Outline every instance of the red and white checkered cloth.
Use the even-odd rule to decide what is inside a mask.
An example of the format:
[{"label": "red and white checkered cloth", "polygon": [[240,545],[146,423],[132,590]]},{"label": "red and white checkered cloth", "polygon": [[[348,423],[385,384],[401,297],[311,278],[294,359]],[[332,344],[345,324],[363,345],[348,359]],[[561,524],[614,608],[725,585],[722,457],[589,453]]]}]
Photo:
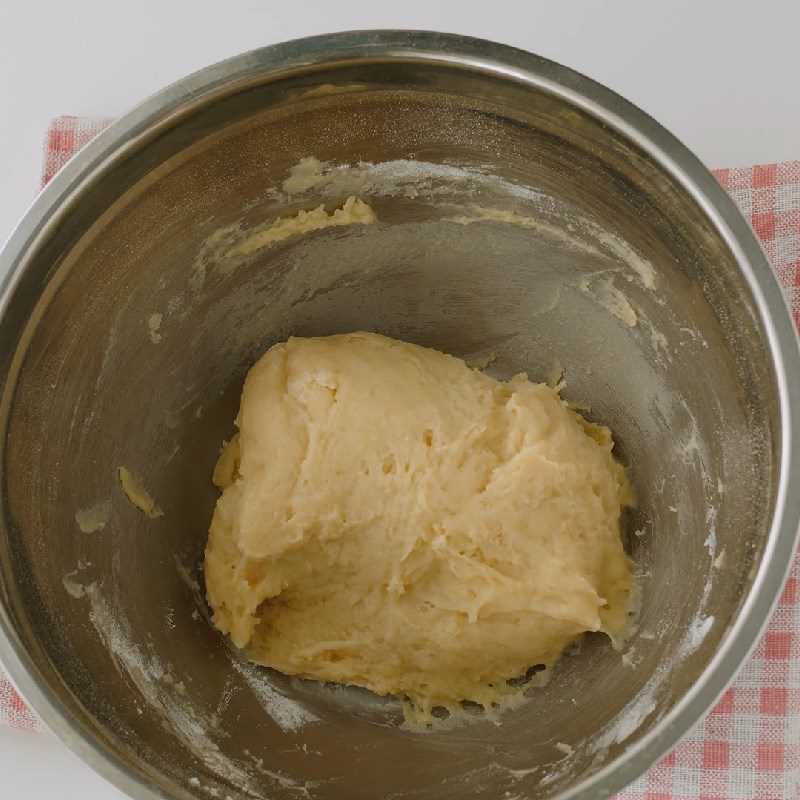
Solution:
[{"label": "red and white checkered cloth", "polygon": [[[619,795],[619,800],[800,800],[800,558],[797,554],[790,577],[765,635],[733,684],[709,714],[695,726],[669,754]],[[796,322],[800,326],[800,161],[718,171],[716,176],[751,222],[765,248],[782,285]],[[112,120],[63,117],[52,122],[45,143],[42,185],[46,184],[69,158]],[[0,723],[30,730],[45,729],[8,682],[0,677]]]}]

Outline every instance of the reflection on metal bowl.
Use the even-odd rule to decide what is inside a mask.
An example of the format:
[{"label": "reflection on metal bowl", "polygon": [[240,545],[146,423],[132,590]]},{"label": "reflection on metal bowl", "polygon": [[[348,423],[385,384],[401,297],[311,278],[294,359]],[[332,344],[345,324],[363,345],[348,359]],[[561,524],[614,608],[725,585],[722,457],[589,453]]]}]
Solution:
[{"label": "reflection on metal bowl", "polygon": [[[0,529],[0,652],[19,687],[52,729],[90,764],[136,798],[232,797],[309,798],[607,797],[662,755],[715,699],[751,647],[779,591],[797,533],[797,435],[788,398],[800,390],[798,352],[791,320],[767,263],[746,223],[703,167],[661,127],[613,93],[556,64],[487,42],[429,33],[361,32],[307,39],[246,54],[189,77],[135,109],[98,137],[43,192],[6,246],[0,332],[3,508]],[[523,371],[543,381],[557,359],[565,368],[566,398],[590,407],[589,417],[611,427],[638,498],[625,529],[643,584],[641,613],[633,638],[621,653],[600,636],[561,661],[550,682],[498,719],[420,733],[403,729],[397,702],[354,689],[299,682],[246,664],[207,623],[199,565],[216,494],[209,479],[222,440],[230,436],[243,375],[266,347],[293,334],[317,335],[354,330],[376,331],[482,362],[499,378]],[[352,195],[362,198],[378,215],[371,225],[321,225],[311,232],[277,236],[271,225],[322,205],[324,219]],[[116,477],[122,465],[164,513],[141,514],[125,497]]]}]

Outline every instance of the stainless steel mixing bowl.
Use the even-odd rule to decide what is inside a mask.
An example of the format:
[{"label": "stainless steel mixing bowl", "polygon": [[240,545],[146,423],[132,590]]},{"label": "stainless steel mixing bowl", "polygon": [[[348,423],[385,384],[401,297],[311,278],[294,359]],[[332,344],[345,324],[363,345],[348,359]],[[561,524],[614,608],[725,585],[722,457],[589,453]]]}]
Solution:
[{"label": "stainless steel mixing bowl", "polygon": [[[93,141],[44,189],[2,253],[2,512],[0,540],[2,658],[21,691],[56,734],[98,771],[136,798],[606,797],[639,774],[698,719],[731,678],[764,624],[791,560],[798,522],[798,431],[789,399],[799,396],[798,344],[778,286],[750,229],[709,173],[666,131],[626,101],[574,72],[529,54],[481,41],[430,33],[360,32],[306,39],[249,53],[193,75],[142,104]],[[564,366],[567,398],[589,405],[591,418],[611,426],[638,497],[625,530],[642,579],[642,611],[631,641],[621,652],[591,636],[521,707],[461,727],[421,733],[400,728],[397,704],[359,691],[296,681],[245,665],[206,621],[200,562],[215,496],[209,477],[222,440],[230,436],[243,374],[263,349],[291,334],[313,335],[370,329],[472,358],[493,355],[495,374],[544,378],[557,358]],[[378,223],[296,236],[237,261],[225,247],[253,229],[323,202],[332,209],[353,189],[377,210]],[[116,479],[125,464],[166,512],[152,521],[127,502]],[[308,155],[330,163],[330,174],[294,196],[281,189],[291,168]],[[96,507],[109,521],[94,534],[80,531],[75,512]],[[151,341],[147,320],[161,313],[160,342]]]}]

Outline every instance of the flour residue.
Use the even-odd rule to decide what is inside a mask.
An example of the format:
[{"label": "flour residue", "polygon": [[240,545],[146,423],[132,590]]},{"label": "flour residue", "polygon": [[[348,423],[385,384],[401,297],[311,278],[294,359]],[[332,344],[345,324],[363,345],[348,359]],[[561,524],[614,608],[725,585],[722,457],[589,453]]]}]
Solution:
[{"label": "flour residue", "polygon": [[715,618],[712,614],[706,617],[698,615],[692,622],[687,632],[684,642],[684,646],[688,651],[696,650],[705,639],[712,628]]},{"label": "flour residue", "polygon": [[162,341],[163,336],[159,331],[163,317],[163,315],[159,313],[154,313],[147,318],[147,329],[149,337],[152,343],[156,344]]},{"label": "flour residue", "polygon": [[[708,577],[697,612],[690,621],[682,638],[669,659],[659,665],[644,686],[628,704],[621,710],[601,733],[594,738],[592,748],[595,752],[595,762],[602,758],[603,753],[613,744],[621,744],[631,737],[651,716],[658,707],[658,696],[663,687],[668,686],[669,677],[672,669],[701,645],[712,629],[715,619],[714,615],[706,615],[704,610],[711,592],[712,576]],[[623,665],[636,668],[640,659],[634,648],[630,648],[622,657]],[[651,632],[643,632],[639,638],[652,641],[655,637]],[[640,579],[636,585],[642,585]]]},{"label": "flour residue", "polygon": [[515,769],[499,765],[515,780],[520,780],[529,775],[537,771],[539,768],[538,766],[519,769]]},{"label": "flour residue", "polygon": [[97,532],[105,528],[109,518],[111,509],[111,502],[101,502],[90,507],[78,510],[75,515],[76,521],[81,532],[89,534]]},{"label": "flour residue", "polygon": [[645,259],[626,242],[613,234],[595,225],[593,232],[597,240],[607,248],[622,261],[630,266],[640,279],[644,287],[649,290],[654,290],[656,286],[656,274],[653,265]]},{"label": "flour residue", "polygon": [[[630,267],[646,289],[651,290],[656,289],[655,268],[623,240],[589,221],[584,219],[579,220],[565,214],[567,221],[564,227],[550,223],[543,218],[526,215],[513,210],[473,205],[468,209],[468,213],[452,217],[451,221],[464,225],[482,222],[496,222],[510,224],[537,231],[573,248],[591,255],[600,255],[608,251],[626,265]],[[580,229],[601,246],[596,246],[578,236]]]},{"label": "flour residue", "polygon": [[685,457],[693,455],[695,453],[699,452],[699,444],[697,438],[696,432],[692,431],[691,435],[679,445],[678,451],[680,455]]},{"label": "flour residue", "polygon": [[588,278],[581,283],[581,291],[595,298],[600,306],[617,319],[629,327],[635,327],[639,320],[638,314],[623,291],[615,286],[610,279],[602,279],[593,283]]},{"label": "flour residue", "polygon": [[716,549],[716,529],[717,509],[714,504],[709,503],[706,510],[705,519],[707,530],[707,534],[704,543],[708,551],[709,555],[714,556]]},{"label": "flour residue", "polygon": [[651,345],[653,349],[656,353],[661,353],[668,357],[669,357],[668,344],[667,336],[650,325],[648,325]]},{"label": "flour residue", "polygon": [[634,703],[629,706],[625,713],[618,718],[616,726],[614,729],[614,742],[621,743],[628,739],[644,722],[656,708],[655,700],[650,696],[645,694]]},{"label": "flour residue", "polygon": [[232,655],[231,661],[232,665],[243,677],[264,710],[283,731],[293,731],[319,721],[317,717],[297,702],[280,693],[270,682],[265,668],[241,660]]},{"label": "flour residue", "polygon": [[[84,587],[84,596],[90,599],[89,618],[115,662],[121,674],[127,675],[134,683],[145,701],[160,718],[164,726],[196,757],[223,781],[235,784],[240,790],[256,796],[263,794],[263,784],[255,775],[265,776],[281,786],[306,795],[314,784],[295,780],[285,774],[265,768],[263,764],[246,764],[224,754],[213,737],[219,734],[219,719],[216,712],[206,712],[198,707],[185,686],[161,660],[150,652],[145,652],[135,641],[125,614],[106,599],[96,582]],[[190,779],[190,785],[200,786],[199,778]],[[217,788],[209,787],[211,796],[216,793]]]},{"label": "flour residue", "polygon": [[534,190],[508,183],[492,176],[487,169],[402,159],[378,163],[360,162],[354,165],[321,161],[314,157],[307,157],[291,168],[288,176],[281,185],[286,197],[293,198],[313,190],[317,194],[330,196],[356,194],[379,196],[401,195],[409,198],[443,196],[474,193],[477,185],[491,181],[512,187],[514,196],[524,196],[528,199],[542,199],[547,197]]},{"label": "flour residue", "polygon": [[197,614],[203,618],[210,623],[210,616],[203,592],[200,584],[193,574],[190,568],[185,565],[180,558],[176,555],[175,562],[177,573],[182,583],[189,589]]},{"label": "flour residue", "polygon": [[638,311],[638,320],[642,330],[649,340],[649,344],[658,363],[665,366],[672,362],[672,355],[668,338],[643,312]]},{"label": "flour residue", "polygon": [[621,744],[631,737],[655,711],[657,707],[656,694],[665,677],[664,669],[660,667],[636,696],[621,710],[604,730],[594,738],[594,749],[596,753],[596,761],[612,744]]},{"label": "flour residue", "polygon": [[[234,668],[244,679],[264,710],[273,720],[280,727],[285,731],[293,731],[319,721],[317,717],[296,701],[284,695],[269,682],[269,676],[265,669],[244,661],[232,654],[231,663]],[[200,584],[190,569],[176,555],[175,562],[178,575],[191,593],[198,615],[209,621],[208,611]],[[229,686],[220,701],[219,711],[229,702],[233,687]]]},{"label": "flour residue", "polygon": [[622,664],[631,669],[636,669],[642,661],[642,657],[637,655],[637,651],[633,646],[629,650],[622,654],[621,658]]},{"label": "flour residue", "polygon": [[133,681],[143,698],[162,719],[172,733],[193,753],[223,779],[235,782],[242,789],[253,792],[258,791],[257,783],[240,765],[224,755],[209,734],[209,725],[185,697],[173,691],[169,683],[163,680],[168,671],[156,656],[144,653],[134,641],[125,616],[118,608],[112,607],[101,592],[96,583],[85,588],[91,604],[89,615],[91,621],[116,663],[119,670]]},{"label": "flour residue", "polygon": [[202,241],[191,265],[188,282],[193,291],[199,291],[204,287],[208,264],[217,262],[220,258],[220,254],[234,246],[241,238],[242,222],[236,223],[218,228],[206,237]]},{"label": "flour residue", "polygon": [[73,571],[62,578],[62,583],[65,590],[71,596],[76,599],[79,599],[85,596],[87,587],[75,579],[77,575],[77,571]]},{"label": "flour residue", "polygon": [[543,233],[549,237],[580,251],[594,255],[602,255],[602,250],[576,237],[568,230],[548,222],[541,218],[524,215],[514,210],[487,207],[475,205],[468,208],[468,213],[451,217],[450,221],[462,225],[468,225],[481,222],[495,222],[515,225],[519,227]]},{"label": "flour residue", "polygon": [[[466,212],[447,218],[451,222],[462,225],[490,222],[513,225],[538,232],[553,240],[590,255],[599,256],[609,252],[632,269],[645,289],[652,290],[656,287],[654,267],[624,241],[587,220],[579,220],[563,213],[561,217],[567,220],[565,224],[555,224],[546,217],[527,215],[512,209],[474,205],[467,206]],[[639,325],[639,313],[631,303],[623,290],[618,288],[609,278],[597,281],[586,280],[581,283],[581,290],[592,295],[605,310],[630,328]],[[305,186],[315,185],[330,173],[320,173],[320,163],[304,164],[302,170],[288,180],[296,179]],[[663,333],[648,324],[651,345],[656,352],[667,356],[667,340]],[[335,173],[349,175],[352,168],[347,167],[344,173]],[[594,239],[594,244],[586,239]]]}]

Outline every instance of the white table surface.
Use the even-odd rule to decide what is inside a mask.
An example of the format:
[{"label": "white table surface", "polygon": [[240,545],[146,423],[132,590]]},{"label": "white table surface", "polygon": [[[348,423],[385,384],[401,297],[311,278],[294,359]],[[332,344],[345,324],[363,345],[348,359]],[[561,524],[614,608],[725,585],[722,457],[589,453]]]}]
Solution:
[{"label": "white table surface", "polygon": [[[325,0],[140,0],[134,4],[103,0],[0,0],[0,82],[3,116],[0,126],[0,241],[5,239],[33,196],[39,179],[42,136],[49,119],[60,114],[105,116],[119,114],[163,86],[200,67],[248,49],[305,35],[357,28],[422,28],[450,31],[492,39],[528,49],[572,67],[615,89],[666,125],[712,168],[800,159],[800,97],[796,91],[800,65],[800,4],[795,0],[672,0],[665,2],[638,0],[488,0],[351,0],[335,3]],[[61,800],[113,800],[121,795],[76,759],[54,737],[0,729],[0,795],[17,800],[57,797]]]}]

